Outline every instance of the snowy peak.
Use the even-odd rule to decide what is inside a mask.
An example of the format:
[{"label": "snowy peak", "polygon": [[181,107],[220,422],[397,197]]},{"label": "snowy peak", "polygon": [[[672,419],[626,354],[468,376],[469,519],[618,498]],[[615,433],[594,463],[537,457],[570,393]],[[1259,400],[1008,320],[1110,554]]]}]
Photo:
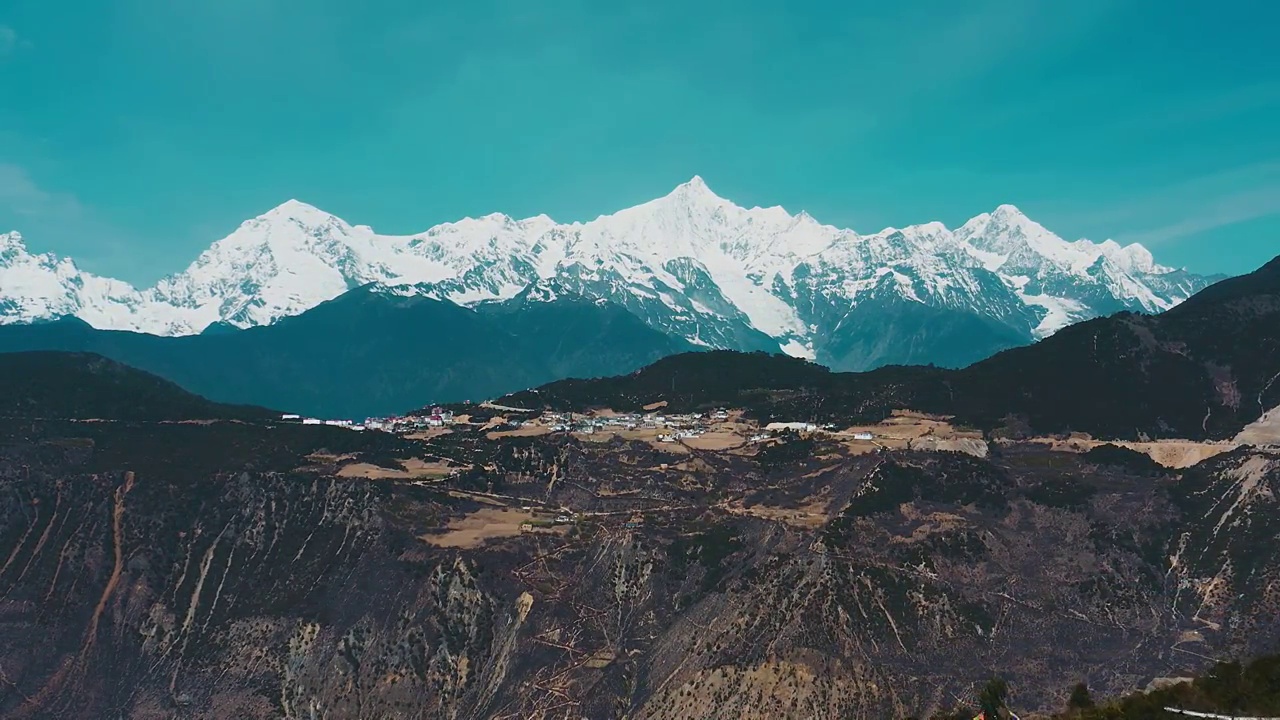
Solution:
[{"label": "snowy peak", "polygon": [[334,216],[314,206],[296,199],[291,199],[258,216],[255,220],[278,220],[293,221],[311,225],[323,224],[338,219]]},{"label": "snowy peak", "polygon": [[80,270],[71,259],[58,257],[52,253],[33,254],[28,250],[19,232],[0,234],[0,324],[37,322],[52,320],[66,316],[75,316],[98,327],[112,327],[118,319],[128,315],[143,303],[142,295],[128,283],[101,277]]},{"label": "snowy peak", "polygon": [[1121,246],[1110,239],[1099,245],[1087,240],[1068,242],[1028,217],[1015,206],[1006,204],[998,207],[992,212],[975,216],[955,231],[955,238],[969,247],[987,269],[994,271],[1003,269],[1016,274],[1043,272],[1048,266],[1056,270],[1083,275],[1103,257],[1123,272],[1146,273],[1163,273],[1172,270],[1156,264],[1150,252],[1139,244]]},{"label": "snowy peak", "polygon": [[74,262],[68,258],[61,258],[51,253],[34,254],[30,252],[21,233],[15,231],[6,233],[0,233],[0,267],[13,267],[20,264],[37,264],[51,267],[61,265],[74,269]]},{"label": "snowy peak", "polygon": [[701,346],[779,351],[840,364],[823,354],[866,315],[894,300],[983,317],[1030,341],[1072,322],[1123,308],[1152,311],[1172,306],[1204,285],[1203,278],[1161,267],[1142,246],[1063,240],[1012,205],[1001,205],[953,230],[936,221],[866,235],[823,224],[805,211],[793,216],[781,207],[743,208],[719,196],[696,175],[661,197],[587,222],[558,223],[543,214],[519,221],[501,212],[449,222],[409,236],[383,235],[293,198],[245,222],[204,251],[189,267],[145,290],[80,272],[70,260],[28,253],[19,234],[0,235],[0,322],[30,322],[72,313],[97,327],[176,335],[194,334],[217,322],[238,328],[269,324],[300,313],[361,286],[400,296],[427,296],[468,306],[499,301],[550,302],[569,297],[616,304],[659,330]]},{"label": "snowy peak", "polygon": [[[7,233],[0,233],[0,253],[12,254],[15,258],[18,252],[26,252],[25,244],[20,233],[15,231]],[[4,255],[0,255],[0,262],[5,262],[6,256]]]},{"label": "snowy peak", "polygon": [[690,180],[679,185],[663,197],[597,220],[629,216],[638,219],[647,215],[652,222],[659,224],[683,223],[694,230],[704,228],[708,219],[718,216],[722,218],[725,211],[731,208],[741,211],[729,201],[715,194],[699,176],[695,176]]},{"label": "snowy peak", "polygon": [[[1149,250],[1140,244],[1134,243],[1127,246],[1122,246],[1109,239],[1093,247],[1118,267],[1128,273],[1144,273],[1161,274],[1171,272],[1172,268],[1157,265]],[[1088,240],[1081,240],[1077,243],[1093,246]]]},{"label": "snowy peak", "polygon": [[691,179],[675,187],[666,197],[670,199],[676,199],[696,203],[711,203],[716,204],[726,202],[723,198],[715,194],[700,176],[694,175]]},{"label": "snowy peak", "polygon": [[1065,242],[1025,215],[1016,206],[1005,204],[997,207],[993,212],[980,214],[969,220],[956,231],[957,238],[982,252],[998,255],[1003,259],[1021,251],[1029,250],[1036,252],[1047,249],[1049,255],[1054,255]]}]

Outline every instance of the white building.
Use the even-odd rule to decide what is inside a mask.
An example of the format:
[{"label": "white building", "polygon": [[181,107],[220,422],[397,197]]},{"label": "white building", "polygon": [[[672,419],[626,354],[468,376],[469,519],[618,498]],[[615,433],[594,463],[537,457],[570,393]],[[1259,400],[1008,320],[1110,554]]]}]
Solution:
[{"label": "white building", "polygon": [[815,425],[810,423],[796,422],[774,422],[768,424],[765,429],[768,431],[783,431],[787,430],[800,431],[813,431],[819,428]]}]

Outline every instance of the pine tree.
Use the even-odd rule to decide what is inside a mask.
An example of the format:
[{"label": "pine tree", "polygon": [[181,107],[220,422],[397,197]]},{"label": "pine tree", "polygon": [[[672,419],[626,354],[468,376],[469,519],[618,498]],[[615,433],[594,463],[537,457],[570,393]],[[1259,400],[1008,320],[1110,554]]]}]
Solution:
[{"label": "pine tree", "polygon": [[997,720],[1002,717],[1001,710],[1005,708],[1008,694],[1008,684],[1002,679],[998,677],[990,679],[979,695],[979,701],[980,709],[987,720]]},{"label": "pine tree", "polygon": [[1068,700],[1068,708],[1071,710],[1082,710],[1092,708],[1095,704],[1086,683],[1080,682],[1073,687]]}]

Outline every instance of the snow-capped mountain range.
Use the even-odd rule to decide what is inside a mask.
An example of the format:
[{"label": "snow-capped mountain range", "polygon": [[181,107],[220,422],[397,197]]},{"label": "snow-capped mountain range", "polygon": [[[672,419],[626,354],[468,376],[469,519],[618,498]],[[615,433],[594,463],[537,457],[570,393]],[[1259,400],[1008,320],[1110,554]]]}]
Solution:
[{"label": "snow-capped mountain range", "polygon": [[1068,324],[1123,309],[1152,312],[1168,309],[1209,283],[1210,279],[1159,265],[1143,246],[1064,240],[1006,204],[952,229],[936,222],[864,235],[822,224],[804,212],[793,216],[780,207],[744,209],[714,194],[698,176],[661,198],[583,223],[561,224],[544,215],[518,220],[499,214],[442,224],[414,236],[383,236],[293,199],[246,223],[202,253],[187,269],[146,289],[83,272],[69,259],[28,253],[18,233],[0,234],[0,323],[34,323],[73,314],[95,327],[168,335],[197,334],[216,322],[242,328],[267,324],[301,313],[354,288],[376,282],[391,294],[426,294],[465,305],[513,298],[534,283],[543,289],[526,297],[555,297],[559,292],[619,303],[654,327],[705,347],[777,350],[843,367],[861,367],[896,355],[863,347],[851,352],[847,336],[902,312],[947,323],[963,317],[990,335],[985,352],[1045,336]]}]

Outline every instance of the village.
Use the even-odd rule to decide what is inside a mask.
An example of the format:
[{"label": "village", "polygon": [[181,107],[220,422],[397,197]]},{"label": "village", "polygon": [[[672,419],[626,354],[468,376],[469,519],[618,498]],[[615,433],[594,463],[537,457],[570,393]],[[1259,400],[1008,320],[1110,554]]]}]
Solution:
[{"label": "village", "polygon": [[[943,450],[985,455],[988,447],[979,431],[952,426],[949,418],[899,409],[875,425],[845,427],[802,421],[757,422],[740,409],[717,408],[703,412],[669,413],[662,402],[652,404],[639,411],[537,412],[485,402],[430,407],[403,415],[357,420],[327,420],[291,415],[281,416],[283,422],[336,427],[365,432],[386,432],[428,444],[451,436],[499,442],[506,438],[568,437],[585,444],[604,444],[620,441],[646,443],[662,454],[654,469],[682,471],[690,457],[702,452],[753,457],[765,448],[805,438],[824,440],[823,454],[840,448],[841,454],[857,455],[895,450]],[[374,480],[402,480],[434,487],[449,495],[477,502],[482,506],[463,517],[452,519],[438,532],[424,534],[422,540],[444,547],[474,547],[488,539],[529,534],[567,534],[587,522],[601,522],[622,532],[643,525],[651,514],[694,508],[694,503],[669,503],[641,509],[591,510],[536,502],[525,496],[475,488],[452,487],[443,481],[467,470],[470,464],[449,461],[446,456],[398,458],[399,467],[352,460],[340,466],[338,476]],[[811,509],[783,509],[725,501],[719,505],[726,512],[760,516],[809,527],[827,516]],[[341,461],[341,457],[315,457],[317,463]]]},{"label": "village", "polygon": [[[326,425],[357,431],[373,430],[402,435],[411,435],[438,429],[459,426],[481,427],[496,433],[524,430],[527,435],[557,433],[592,435],[599,433],[651,432],[657,442],[672,443],[700,437],[707,433],[730,426],[740,430],[743,423],[739,414],[721,408],[709,413],[663,414],[656,412],[632,413],[617,413],[606,411],[598,413],[546,412],[531,418],[514,418],[507,415],[524,415],[528,412],[510,412],[515,409],[479,404],[478,408],[509,411],[484,422],[473,422],[470,415],[456,415],[452,411],[436,406],[425,412],[377,418],[368,418],[361,422],[348,419],[323,419],[293,414],[283,414],[280,420],[308,425]],[[830,432],[836,428],[832,425],[817,425],[805,422],[771,422],[747,439],[749,443],[762,442],[780,432]],[[872,433],[860,433],[858,439],[872,440]]]},{"label": "village", "polygon": [[707,412],[673,413],[663,412],[664,403],[656,403],[639,412],[617,412],[606,409],[584,412],[533,411],[486,403],[436,406],[398,416],[367,418],[363,421],[322,419],[289,414],[281,417],[284,422],[341,427],[355,431],[376,431],[392,433],[411,439],[421,439],[461,431],[483,432],[490,441],[508,437],[566,434],[584,440],[605,441],[613,437],[645,441],[674,452],[697,450],[726,450],[779,441],[790,435],[822,436],[840,442],[857,453],[891,449],[952,450],[985,456],[986,446],[979,432],[951,426],[948,418],[901,410],[875,425],[845,427],[801,421],[780,421],[761,424],[746,418],[741,410],[718,408]]}]

